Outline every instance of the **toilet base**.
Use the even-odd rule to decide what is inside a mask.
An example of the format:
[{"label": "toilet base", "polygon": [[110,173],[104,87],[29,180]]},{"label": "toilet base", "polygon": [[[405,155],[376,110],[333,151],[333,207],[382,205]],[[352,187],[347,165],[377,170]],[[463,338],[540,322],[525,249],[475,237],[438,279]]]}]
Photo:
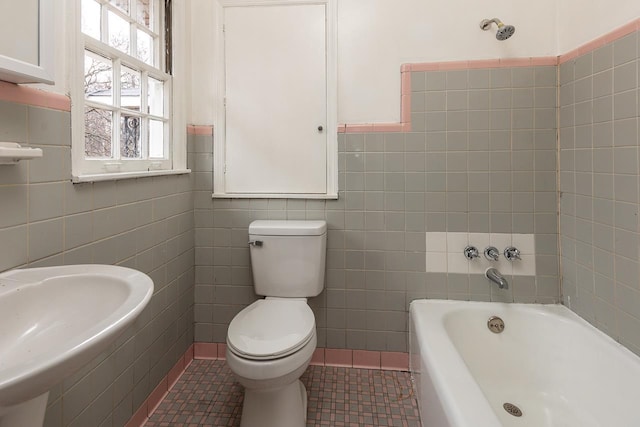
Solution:
[{"label": "toilet base", "polygon": [[245,389],[244,399],[241,422],[241,427],[302,427],[306,426],[307,409],[307,395],[305,385],[299,380],[296,381],[284,387],[275,389],[255,391],[255,390]]}]

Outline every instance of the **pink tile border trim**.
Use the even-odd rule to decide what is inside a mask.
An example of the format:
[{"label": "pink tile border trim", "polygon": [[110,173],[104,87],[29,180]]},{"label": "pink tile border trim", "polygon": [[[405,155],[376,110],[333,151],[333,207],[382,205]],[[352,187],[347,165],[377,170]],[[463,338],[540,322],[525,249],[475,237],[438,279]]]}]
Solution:
[{"label": "pink tile border trim", "polygon": [[493,59],[477,60],[436,62],[422,63],[410,63],[401,65],[401,119],[400,123],[339,124],[337,133],[388,132],[411,132],[411,72],[430,71],[446,71],[487,68],[547,66],[555,66],[578,57],[623,37],[636,31],[640,31],[640,17],[628,23],[561,56],[537,57]]},{"label": "pink tile border trim", "polygon": [[144,426],[146,422],[178,380],[185,370],[194,359],[194,346],[193,343],[179,359],[166,375],[154,389],[125,425],[125,427],[140,427]]},{"label": "pink tile border trim", "polygon": [[140,427],[144,426],[148,418],[147,402],[145,401],[125,425],[125,427]]},{"label": "pink tile border trim", "polygon": [[0,100],[39,107],[47,108],[64,111],[71,111],[71,102],[70,98],[64,95],[6,82],[0,80]]},{"label": "pink tile border trim", "polygon": [[152,414],[168,393],[168,385],[167,376],[165,376],[151,393],[147,399],[148,417]]},{"label": "pink tile border trim", "polygon": [[483,60],[419,63],[410,63],[401,65],[401,95],[400,99],[401,107],[401,119],[400,123],[375,123],[353,124],[342,124],[338,125],[338,133],[388,132],[386,133],[401,132],[411,132],[411,72],[422,71],[445,71],[471,69],[486,68],[513,67],[544,66],[550,66],[557,65],[558,61],[558,57],[544,57],[532,58],[495,59]]},{"label": "pink tile border trim", "polygon": [[640,18],[638,18],[616,29],[564,54],[559,56],[558,63],[561,64],[588,53],[632,33],[640,30]]},{"label": "pink tile border trim", "polygon": [[317,348],[314,352],[310,363],[311,365],[324,366],[325,362],[325,349],[323,348]]},{"label": "pink tile border trim", "polygon": [[409,353],[389,352],[380,352],[381,360],[381,366],[382,370],[403,371],[408,370],[409,362]]},{"label": "pink tile border trim", "polygon": [[217,350],[218,359],[222,360],[226,360],[226,353],[227,345],[223,343],[218,343]]},{"label": "pink tile border trim", "polygon": [[374,132],[410,132],[410,110],[405,110],[408,117],[408,122],[404,123],[379,123],[373,124]]},{"label": "pink tile border trim", "polygon": [[349,367],[353,367],[353,351],[345,349],[333,349],[325,348],[325,366]]},{"label": "pink tile border trim", "polygon": [[379,352],[373,351],[353,350],[353,368],[377,369],[381,369],[381,353]]},{"label": "pink tile border trim", "polygon": [[213,126],[205,125],[188,125],[187,128],[187,133],[190,135],[213,135]]},{"label": "pink tile border trim", "polygon": [[[317,348],[312,356],[311,365],[320,366],[332,366],[362,368],[384,370],[398,370],[407,371],[409,368],[409,360],[408,353],[398,352],[388,352],[361,350]],[[194,354],[192,358],[206,360],[222,360],[226,358],[225,354],[227,347],[225,343],[197,343],[193,345]]]}]

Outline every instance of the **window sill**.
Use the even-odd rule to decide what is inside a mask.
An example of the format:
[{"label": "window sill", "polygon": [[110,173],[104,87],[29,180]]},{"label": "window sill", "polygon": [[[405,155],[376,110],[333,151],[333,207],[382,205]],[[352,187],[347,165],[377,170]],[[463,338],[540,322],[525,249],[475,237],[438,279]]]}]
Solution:
[{"label": "window sill", "polygon": [[242,193],[235,194],[221,193],[212,193],[212,199],[258,199],[262,198],[267,199],[312,199],[335,200],[339,199],[337,194],[293,194],[271,193]]},{"label": "window sill", "polygon": [[144,171],[126,172],[110,173],[98,174],[76,175],[72,175],[72,183],[78,183],[96,182],[107,181],[113,181],[136,178],[141,178],[158,176],[177,175],[187,174],[191,173],[191,169],[178,169],[174,170],[160,170]]}]

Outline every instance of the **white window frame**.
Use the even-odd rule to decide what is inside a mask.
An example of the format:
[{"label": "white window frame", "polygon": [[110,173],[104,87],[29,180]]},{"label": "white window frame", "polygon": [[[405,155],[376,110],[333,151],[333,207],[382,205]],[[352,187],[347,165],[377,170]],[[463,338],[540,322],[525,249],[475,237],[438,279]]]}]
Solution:
[{"label": "white window frame", "polygon": [[[126,54],[83,33],[81,26],[81,0],[72,0],[74,5],[71,18],[69,43],[71,55],[69,78],[69,85],[72,102],[72,183],[92,182],[151,176],[190,173],[186,166],[186,124],[184,108],[185,97],[179,93],[186,93],[186,82],[177,80],[171,75]],[[165,159],[137,159],[133,160],[97,159],[85,159],[85,106],[92,104],[85,100],[84,87],[84,63],[85,49],[97,54],[113,59],[113,76],[112,89],[114,96],[119,89],[121,64],[128,65],[152,78],[164,81],[164,109],[168,112],[164,135]],[[185,39],[185,25],[175,25],[187,16],[182,2],[174,2],[172,16],[173,23],[172,34],[174,46],[181,44]],[[157,58],[158,68],[164,68],[164,25],[161,26],[159,46],[154,54]],[[173,71],[186,61],[184,55],[174,50],[173,59]],[[98,104],[94,104],[106,110],[120,111],[120,105],[113,106]],[[164,0],[160,0],[159,21],[164,23]],[[120,123],[113,120],[112,124],[113,134],[120,133]],[[147,90],[146,84],[140,84],[143,97]],[[97,0],[101,3],[109,3],[108,0]],[[130,44],[134,43],[136,38],[130,38]],[[147,117],[156,118],[147,113]]]},{"label": "white window frame", "polygon": [[[337,0],[214,0],[215,17],[214,74],[215,78],[214,99],[214,130],[213,177],[213,198],[281,198],[304,199],[338,199],[338,164],[337,123]],[[225,148],[226,138],[225,119],[225,89],[226,81],[225,76],[224,27],[224,7],[283,5],[315,5],[326,6],[327,56],[326,60],[327,86],[327,169],[326,173],[327,183],[327,192],[322,194],[302,193],[287,194],[279,193],[225,193],[225,161],[226,157]]]}]

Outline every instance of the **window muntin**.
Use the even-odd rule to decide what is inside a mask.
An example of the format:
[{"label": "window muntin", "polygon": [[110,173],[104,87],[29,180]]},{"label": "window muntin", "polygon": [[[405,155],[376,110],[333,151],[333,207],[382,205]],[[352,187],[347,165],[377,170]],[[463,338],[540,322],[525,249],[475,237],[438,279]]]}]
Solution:
[{"label": "window muntin", "polygon": [[84,155],[79,168],[81,174],[87,174],[166,169],[171,169],[169,140],[170,130],[170,105],[171,83],[170,76],[162,70],[165,62],[164,49],[163,0],[81,0],[81,21],[84,67]]}]

